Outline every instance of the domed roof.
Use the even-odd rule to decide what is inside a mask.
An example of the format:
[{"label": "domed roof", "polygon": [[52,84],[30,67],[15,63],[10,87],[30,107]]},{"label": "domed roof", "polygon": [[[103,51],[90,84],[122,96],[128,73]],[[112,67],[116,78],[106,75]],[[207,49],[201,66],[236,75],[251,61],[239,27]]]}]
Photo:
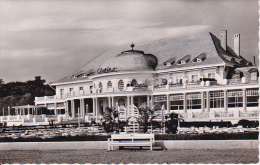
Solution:
[{"label": "domed roof", "polygon": [[100,67],[101,69],[110,68],[116,68],[116,71],[128,71],[147,70],[153,70],[156,68],[158,61],[156,57],[154,55],[150,54],[144,54],[144,52],[139,50],[135,50],[131,49],[133,50],[129,50],[121,52],[122,53],[118,55],[111,58],[103,63]]}]

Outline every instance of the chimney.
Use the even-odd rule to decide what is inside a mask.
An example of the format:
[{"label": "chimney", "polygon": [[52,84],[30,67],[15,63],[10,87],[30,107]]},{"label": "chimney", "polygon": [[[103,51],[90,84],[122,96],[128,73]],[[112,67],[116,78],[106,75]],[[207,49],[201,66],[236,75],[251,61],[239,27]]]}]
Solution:
[{"label": "chimney", "polygon": [[222,30],[220,34],[221,38],[220,36],[221,40],[221,46],[226,52],[227,44],[227,30]]},{"label": "chimney", "polygon": [[253,56],[254,67],[255,66],[256,66],[255,56]]},{"label": "chimney", "polygon": [[234,34],[234,51],[239,57],[240,55],[240,34]]}]

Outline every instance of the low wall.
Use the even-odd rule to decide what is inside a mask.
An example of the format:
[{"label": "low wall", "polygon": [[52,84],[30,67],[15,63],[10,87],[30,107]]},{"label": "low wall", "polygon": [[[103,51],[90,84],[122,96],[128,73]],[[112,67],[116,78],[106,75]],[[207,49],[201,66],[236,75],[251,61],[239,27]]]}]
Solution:
[{"label": "low wall", "polygon": [[[156,146],[162,146],[163,148],[172,149],[240,149],[238,148],[247,149],[258,149],[259,141],[257,140],[192,140],[182,141],[180,140],[176,141],[169,140],[165,141],[156,141]],[[76,141],[74,142],[8,142],[0,143],[0,150],[55,150],[65,150],[86,149],[107,149],[107,141],[88,141],[82,142]]]}]

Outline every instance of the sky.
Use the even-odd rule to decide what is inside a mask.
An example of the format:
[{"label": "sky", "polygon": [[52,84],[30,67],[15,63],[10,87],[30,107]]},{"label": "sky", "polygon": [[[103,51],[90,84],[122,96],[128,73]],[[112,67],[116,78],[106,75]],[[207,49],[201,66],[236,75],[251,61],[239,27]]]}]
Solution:
[{"label": "sky", "polygon": [[35,76],[41,76],[47,83],[55,81],[69,75],[106,50],[129,45],[133,42],[137,45],[161,39],[184,36],[204,32],[211,32],[220,39],[220,30],[227,30],[228,38],[228,45],[233,49],[233,35],[237,33],[241,34],[241,55],[248,60],[253,62],[253,56],[258,57],[258,36],[259,18],[258,9],[258,0],[169,0],[103,0],[0,0],[0,78],[6,83],[13,81],[22,81],[33,80]]}]

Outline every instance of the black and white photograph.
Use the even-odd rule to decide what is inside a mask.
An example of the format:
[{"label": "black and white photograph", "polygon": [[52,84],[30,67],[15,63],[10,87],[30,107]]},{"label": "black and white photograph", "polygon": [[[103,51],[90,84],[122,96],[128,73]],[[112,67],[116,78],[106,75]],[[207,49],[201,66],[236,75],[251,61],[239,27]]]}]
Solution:
[{"label": "black and white photograph", "polygon": [[0,0],[0,164],[155,164],[259,164],[259,0],[254,0]]}]

